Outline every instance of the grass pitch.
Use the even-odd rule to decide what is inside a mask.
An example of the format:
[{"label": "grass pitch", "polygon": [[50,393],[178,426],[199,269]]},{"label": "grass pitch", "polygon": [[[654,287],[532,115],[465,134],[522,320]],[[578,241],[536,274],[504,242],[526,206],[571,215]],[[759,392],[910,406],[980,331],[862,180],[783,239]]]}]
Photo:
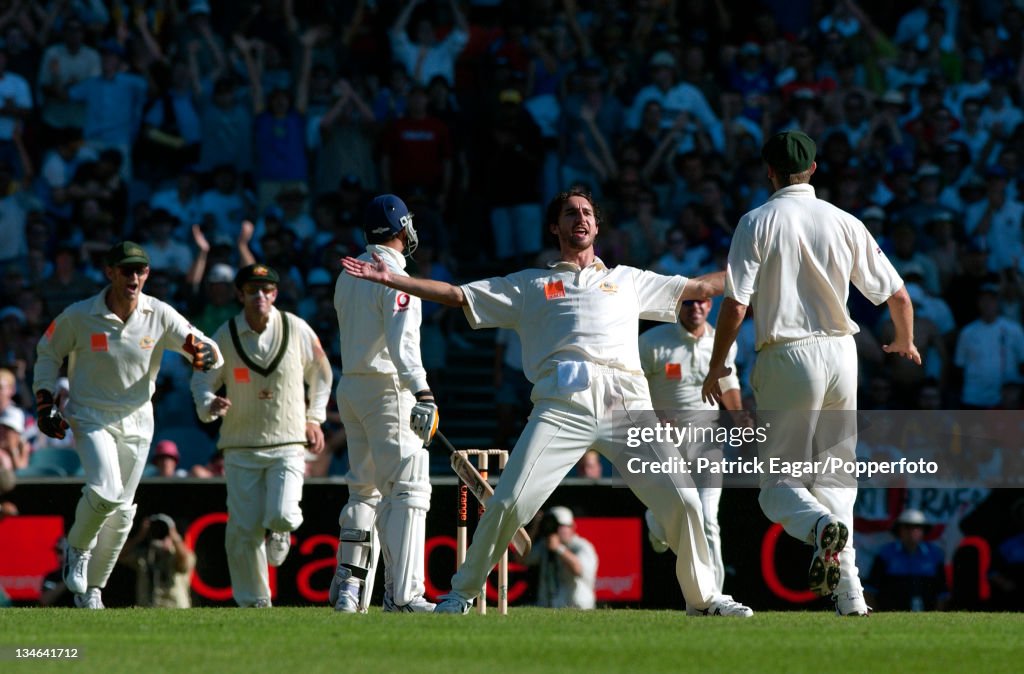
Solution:
[{"label": "grass pitch", "polygon": [[[987,673],[1020,671],[1024,650],[1024,614],[876,614],[869,618],[838,618],[826,612],[757,613],[752,619],[688,618],[681,611],[598,610],[589,612],[515,608],[506,616],[392,615],[374,611],[367,615],[338,615],[326,607],[259,610],[208,608],[181,611],[138,609],[79,610],[69,609],[8,609],[0,611],[0,672],[190,672],[271,672],[275,674],[429,672],[503,674],[507,672],[750,672],[939,672],[962,669]],[[14,648],[73,647],[80,651],[77,661],[15,659]]]}]

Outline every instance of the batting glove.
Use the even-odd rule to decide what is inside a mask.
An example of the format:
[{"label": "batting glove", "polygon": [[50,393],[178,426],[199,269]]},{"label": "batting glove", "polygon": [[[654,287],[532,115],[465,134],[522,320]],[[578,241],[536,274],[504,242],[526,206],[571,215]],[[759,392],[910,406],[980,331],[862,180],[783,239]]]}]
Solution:
[{"label": "batting glove", "polygon": [[433,395],[428,389],[415,394],[417,401],[416,405],[412,408],[410,423],[412,429],[423,441],[425,447],[429,446],[438,428],[439,416]]},{"label": "batting glove", "polygon": [[36,393],[37,426],[41,432],[50,437],[57,439],[64,439],[69,426],[55,403],[51,391],[41,390]]},{"label": "batting glove", "polygon": [[183,346],[184,351],[188,353],[192,356],[192,364],[194,370],[207,371],[213,366],[216,361],[212,346],[208,342],[198,339],[194,334],[189,334]]}]

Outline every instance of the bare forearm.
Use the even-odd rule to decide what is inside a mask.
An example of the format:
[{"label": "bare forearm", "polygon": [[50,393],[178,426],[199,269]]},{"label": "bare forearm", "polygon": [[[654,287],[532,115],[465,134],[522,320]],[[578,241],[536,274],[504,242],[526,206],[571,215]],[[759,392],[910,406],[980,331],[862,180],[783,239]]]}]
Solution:
[{"label": "bare forearm", "polygon": [[390,275],[383,283],[388,287],[431,301],[450,306],[463,306],[467,304],[464,294],[460,287],[445,282],[402,276]]},{"label": "bare forearm", "polygon": [[736,411],[742,409],[742,401],[739,389],[730,389],[722,393],[721,403],[724,408],[729,411]]},{"label": "bare forearm", "polygon": [[741,304],[732,298],[725,298],[719,311],[712,355],[709,365],[709,369],[716,369],[724,365],[730,349],[736,339],[748,306]]},{"label": "bare forearm", "polygon": [[725,271],[720,271],[707,274],[689,279],[684,288],[681,299],[683,300],[698,299],[705,299],[723,294],[724,290],[725,276]]},{"label": "bare forearm", "polygon": [[913,322],[913,305],[904,286],[887,300],[895,331],[894,341],[912,343],[914,339]]}]

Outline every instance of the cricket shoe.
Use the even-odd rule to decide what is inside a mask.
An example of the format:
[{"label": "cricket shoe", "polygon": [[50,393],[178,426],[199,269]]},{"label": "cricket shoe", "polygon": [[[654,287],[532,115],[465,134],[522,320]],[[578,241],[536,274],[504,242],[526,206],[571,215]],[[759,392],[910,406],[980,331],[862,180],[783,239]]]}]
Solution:
[{"label": "cricket shoe", "polygon": [[329,602],[337,612],[348,613],[363,613],[367,612],[360,605],[361,595],[363,584],[360,579],[353,577],[351,568],[339,563],[338,564],[329,589]]},{"label": "cricket shoe", "polygon": [[87,593],[88,589],[87,575],[88,563],[91,557],[91,551],[75,548],[68,545],[66,551],[63,572],[64,582],[69,591],[77,595],[83,595]]},{"label": "cricket shoe", "polygon": [[872,610],[866,603],[863,595],[859,592],[851,592],[843,592],[834,594],[833,599],[835,603],[835,612],[839,616],[869,617]]},{"label": "cricket shoe", "polygon": [[421,596],[413,598],[408,604],[402,605],[397,605],[394,601],[390,593],[385,593],[383,601],[383,612],[390,612],[425,613],[435,612],[436,605],[426,600]]},{"label": "cricket shoe", "polygon": [[263,609],[268,608],[272,608],[272,602],[268,599],[259,599],[249,607],[252,608]]},{"label": "cricket shoe", "polygon": [[290,532],[272,532],[267,539],[266,544],[266,554],[268,564],[273,567],[278,567],[283,563],[289,552],[290,548],[290,540],[291,536]]},{"label": "cricket shoe", "polygon": [[472,599],[467,600],[453,592],[440,596],[440,601],[435,607],[433,613],[452,614],[467,614],[472,606]]},{"label": "cricket shoe", "polygon": [[76,608],[94,609],[105,609],[101,595],[101,588],[93,586],[87,589],[86,593],[77,593],[74,597],[74,603]]},{"label": "cricket shoe", "polygon": [[815,551],[808,573],[808,581],[810,589],[819,596],[826,596],[832,594],[838,585],[841,577],[839,554],[845,547],[848,539],[848,529],[840,520],[833,515],[829,514],[821,516],[817,521],[813,531]]},{"label": "cricket shoe", "polygon": [[686,612],[688,616],[715,616],[738,617],[753,617],[753,610],[736,601],[729,595],[721,595],[714,599],[706,609],[698,609],[687,605]]},{"label": "cricket shoe", "polygon": [[651,510],[645,511],[645,519],[648,529],[648,539],[653,551],[660,554],[669,550],[669,546],[665,538],[665,531],[655,519]]}]

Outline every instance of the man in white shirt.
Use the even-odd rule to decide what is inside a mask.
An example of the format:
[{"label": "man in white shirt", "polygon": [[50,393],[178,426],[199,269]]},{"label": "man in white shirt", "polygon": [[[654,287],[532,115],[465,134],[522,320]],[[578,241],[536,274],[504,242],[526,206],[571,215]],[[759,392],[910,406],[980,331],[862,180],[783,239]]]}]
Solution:
[{"label": "man in white shirt", "polygon": [[[305,450],[318,455],[324,448],[323,430],[333,371],[314,331],[303,319],[273,307],[278,295],[279,273],[264,264],[253,264],[240,269],[233,281],[243,310],[219,328],[213,337],[224,356],[224,366],[193,377],[192,389],[198,417],[206,423],[223,416],[218,448],[223,453],[229,518],[224,536],[233,595],[238,606],[263,608],[272,606],[267,565],[279,567],[289,552],[291,533],[303,523],[300,503],[305,466]],[[227,388],[224,397],[215,393],[223,386]]]},{"label": "man in white shirt", "polygon": [[[424,599],[425,520],[430,504],[429,457],[424,444],[429,443],[437,426],[437,410],[422,362],[420,350],[421,301],[410,294],[362,282],[344,273],[337,279],[334,302],[339,322],[342,374],[337,389],[338,409],[347,434],[350,469],[347,479],[350,497],[339,516],[340,531],[337,567],[328,598],[338,612],[365,612],[369,603],[378,551],[382,551],[387,569],[384,602],[384,612],[431,612],[435,605]],[[412,215],[400,198],[389,194],[376,197],[365,210],[364,229],[369,246],[360,261],[378,260],[391,276],[406,278],[406,257],[412,254],[418,243]]]},{"label": "man in white shirt", "polygon": [[[771,427],[758,450],[761,459],[808,460],[812,445],[846,461],[855,459],[856,433],[857,352],[853,336],[859,329],[846,308],[850,283],[875,304],[888,303],[896,331],[893,343],[882,347],[888,353],[897,353],[920,364],[920,356],[913,342],[913,308],[902,281],[863,223],[817,197],[809,181],[816,168],[814,141],[798,130],[778,133],[767,141],[761,151],[774,192],[767,203],[740,218],[729,252],[725,298],[719,313],[713,353],[702,390],[703,399],[721,399],[720,379],[730,373],[725,363],[749,304],[756,303],[755,321],[757,359],[751,379],[759,411],[771,416]],[[838,615],[868,615],[851,539],[857,482],[831,475],[800,477],[766,472],[761,475],[760,502],[765,515],[797,539],[815,546],[808,577],[810,588],[819,595],[833,595]],[[767,423],[759,416],[759,427]]]},{"label": "man in white shirt", "polygon": [[413,11],[423,0],[407,0],[406,5],[400,13],[389,33],[392,49],[396,60],[403,65],[412,80],[426,87],[435,76],[443,76],[450,86],[455,86],[454,69],[455,60],[469,42],[469,25],[455,0],[449,0],[450,8],[456,25],[443,41],[437,42],[434,27],[428,19],[422,17],[416,26],[416,42],[410,40],[406,30]]},{"label": "man in white shirt", "polygon": [[999,314],[999,284],[988,283],[981,286],[978,298],[979,318],[965,326],[958,337],[955,352],[955,365],[963,370],[963,384],[961,399],[963,406],[972,409],[992,409],[999,406],[1003,384],[1021,382],[1024,362],[1024,331],[1020,324]]},{"label": "man in white shirt", "polygon": [[752,610],[716,592],[710,553],[703,535],[703,522],[698,494],[684,474],[634,473],[626,466],[678,458],[677,450],[669,444],[643,443],[628,449],[615,420],[633,427],[654,425],[649,389],[641,369],[636,337],[639,319],[675,322],[680,301],[719,294],[723,281],[721,273],[696,278],[668,277],[626,266],[608,268],[593,251],[601,220],[588,192],[562,192],[549,203],[545,217],[546,229],[559,240],[560,260],[547,269],[530,269],[461,286],[396,274],[379,253],[372,260],[347,258],[342,261],[347,275],[370,280],[396,290],[451,306],[461,306],[472,328],[503,327],[515,329],[521,337],[525,375],[533,384],[534,410],[519,439],[468,550],[464,563],[452,580],[452,590],[436,608],[438,613],[467,613],[488,574],[508,546],[516,530],[530,520],[588,448],[593,448],[617,464],[627,483],[664,526],[669,545],[677,554],[677,578],[692,615],[753,616]]},{"label": "man in white shirt", "polygon": [[[681,302],[678,323],[657,326],[640,335],[639,342],[640,359],[650,388],[653,407],[663,418],[667,417],[676,425],[682,427],[689,422],[702,425],[716,424],[718,405],[715,401],[705,403],[701,398],[701,387],[708,369],[714,340],[714,328],[706,321],[713,302],[709,299],[694,299]],[[721,474],[701,474],[695,476],[704,522],[704,531],[712,557],[718,592],[722,591],[725,573],[721,550],[721,534],[718,518],[718,509],[721,496]],[[742,410],[739,380],[735,371],[735,358],[737,347],[733,344],[726,359],[726,365],[732,372],[721,380],[722,404],[727,410]],[[722,457],[721,445],[690,442],[683,447],[686,459],[694,462],[701,456],[719,461]],[[645,515],[652,545],[657,553],[666,550],[664,530],[649,509]],[[746,421],[737,415],[735,421]]]},{"label": "man in white shirt", "polygon": [[[68,306],[49,326],[38,344],[33,386],[36,398],[38,430],[51,437],[62,439],[70,425],[76,439],[75,445],[86,477],[68,540],[64,579],[78,607],[103,609],[101,593],[130,532],[135,513],[134,495],[145,468],[154,429],[152,399],[163,351],[172,350],[188,357],[197,371],[219,366],[223,361],[218,348],[168,304],[141,293],[149,274],[149,257],[141,246],[127,240],[112,247],[105,257],[105,273],[110,285],[93,297]],[[55,398],[59,370],[67,357],[70,398],[59,392]]]}]

